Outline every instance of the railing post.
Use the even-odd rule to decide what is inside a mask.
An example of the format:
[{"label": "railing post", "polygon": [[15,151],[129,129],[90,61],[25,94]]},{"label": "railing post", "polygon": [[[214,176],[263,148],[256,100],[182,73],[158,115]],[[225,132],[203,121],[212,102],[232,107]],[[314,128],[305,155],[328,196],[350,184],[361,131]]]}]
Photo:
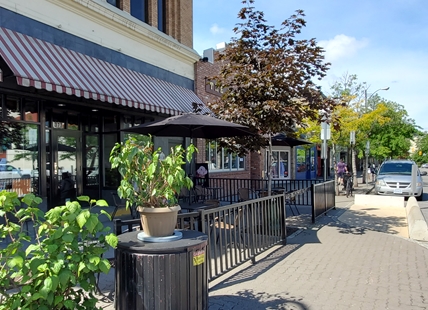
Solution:
[{"label": "railing post", "polygon": [[311,184],[311,195],[312,211],[312,223],[315,223],[315,215],[316,211],[315,208],[315,185],[313,184]]},{"label": "railing post", "polygon": [[[280,210],[281,231],[281,234],[282,244],[285,245],[287,244],[287,240],[286,221],[286,205],[285,192],[283,192],[282,199],[282,204]],[[291,209],[291,204],[290,207]]]}]

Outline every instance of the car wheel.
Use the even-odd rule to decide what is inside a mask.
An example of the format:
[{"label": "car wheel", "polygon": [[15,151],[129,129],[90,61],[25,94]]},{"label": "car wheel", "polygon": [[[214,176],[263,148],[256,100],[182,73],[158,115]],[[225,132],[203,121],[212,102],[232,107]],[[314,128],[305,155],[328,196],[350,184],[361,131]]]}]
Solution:
[{"label": "car wheel", "polygon": [[417,202],[418,201],[422,201],[423,196],[423,192],[422,191],[421,195],[416,197]]}]

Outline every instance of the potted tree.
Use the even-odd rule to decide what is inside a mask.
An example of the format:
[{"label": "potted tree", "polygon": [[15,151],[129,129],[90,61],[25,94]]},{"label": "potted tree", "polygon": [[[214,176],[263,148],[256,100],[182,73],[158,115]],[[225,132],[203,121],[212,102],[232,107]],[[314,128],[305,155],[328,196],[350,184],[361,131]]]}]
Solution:
[{"label": "potted tree", "polygon": [[150,135],[129,135],[125,142],[116,143],[111,152],[109,160],[113,168],[117,168],[122,178],[118,191],[119,197],[126,200],[126,207],[135,206],[140,214],[144,234],[150,237],[165,237],[173,235],[177,220],[178,211],[182,208],[178,205],[178,195],[183,187],[190,189],[193,185],[192,180],[187,176],[183,167],[185,159],[190,163],[193,153],[198,150],[192,144],[186,149],[179,145],[171,148],[169,156],[165,156],[160,148],[155,149]]}]

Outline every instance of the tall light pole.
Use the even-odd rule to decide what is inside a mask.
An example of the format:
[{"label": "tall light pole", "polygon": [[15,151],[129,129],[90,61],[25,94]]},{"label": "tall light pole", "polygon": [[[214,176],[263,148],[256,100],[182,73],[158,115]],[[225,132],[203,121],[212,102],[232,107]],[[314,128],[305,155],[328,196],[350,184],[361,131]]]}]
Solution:
[{"label": "tall light pole", "polygon": [[365,100],[364,99],[365,103],[365,110],[367,111],[368,100],[376,93],[381,90],[385,90],[385,91],[389,90],[389,87],[384,87],[386,88],[381,88],[372,93],[371,94],[368,98],[368,94],[367,92],[368,88],[364,90]]},{"label": "tall light pole", "polygon": [[[366,143],[366,164],[364,168],[363,173],[365,173],[365,183],[368,184],[368,167],[369,169],[368,161],[368,157],[370,149],[370,143],[368,140]],[[371,94],[368,98],[368,96],[367,92],[368,88],[364,90],[364,94],[365,110],[367,112],[368,105],[368,101],[373,95],[379,91],[384,90],[386,91],[389,90],[389,87],[384,87],[386,88],[382,88],[378,89],[372,93]]]}]

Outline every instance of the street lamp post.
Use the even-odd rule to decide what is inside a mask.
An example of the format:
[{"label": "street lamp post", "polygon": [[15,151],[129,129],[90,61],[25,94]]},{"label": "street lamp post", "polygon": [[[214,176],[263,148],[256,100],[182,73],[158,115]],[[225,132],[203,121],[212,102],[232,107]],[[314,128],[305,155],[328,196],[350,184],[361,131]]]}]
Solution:
[{"label": "street lamp post", "polygon": [[365,110],[367,111],[368,100],[376,93],[381,90],[385,90],[385,91],[389,90],[389,87],[384,87],[386,88],[381,88],[372,93],[371,94],[368,98],[368,94],[367,92],[368,88],[364,90],[365,100],[364,99],[365,103]]},{"label": "street lamp post", "polygon": [[[389,90],[389,87],[384,87],[386,88],[382,88],[378,89],[372,93],[371,93],[369,97],[367,92],[368,88],[364,90],[364,95],[365,111],[367,112],[368,105],[368,101],[373,95],[379,91],[384,90],[386,91]],[[368,184],[368,170],[369,166],[368,161],[368,155],[370,148],[370,143],[371,142],[367,141],[366,148],[366,157],[365,174],[366,178],[365,179],[366,184]],[[364,169],[363,172],[364,174]]]}]

